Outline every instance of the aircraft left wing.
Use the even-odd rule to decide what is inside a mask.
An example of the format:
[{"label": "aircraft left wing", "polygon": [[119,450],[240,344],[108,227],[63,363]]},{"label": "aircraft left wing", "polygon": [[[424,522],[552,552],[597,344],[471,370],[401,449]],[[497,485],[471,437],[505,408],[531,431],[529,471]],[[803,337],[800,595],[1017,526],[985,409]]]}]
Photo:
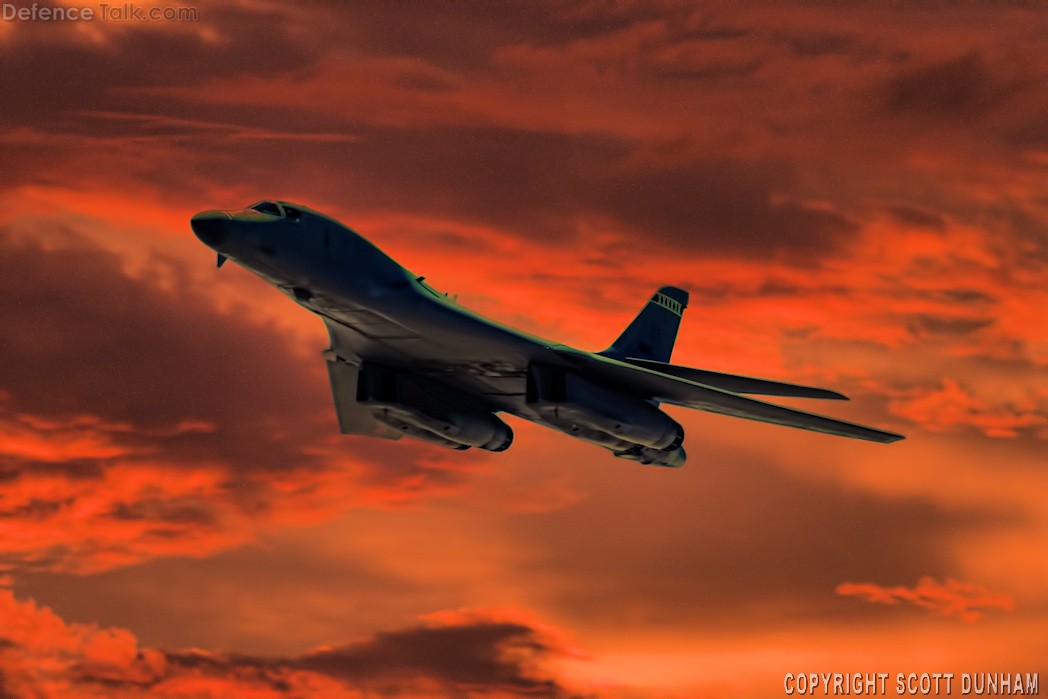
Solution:
[{"label": "aircraft left wing", "polygon": [[326,360],[332,394],[341,433],[349,435],[362,435],[397,440],[403,435],[388,425],[376,419],[368,408],[357,401],[358,383],[360,371],[359,360],[352,348],[342,339],[344,331],[337,322],[324,316],[324,322],[329,334],[330,348],[320,353]]},{"label": "aircraft left wing", "polygon": [[585,370],[588,375],[595,376],[659,401],[731,416],[881,443],[889,443],[902,440],[904,436],[752,399],[747,397],[602,356],[561,347],[554,347],[557,354]]},{"label": "aircraft left wing", "polygon": [[370,411],[363,405],[357,401],[357,385],[359,374],[359,367],[342,361],[334,357],[329,357],[327,363],[333,397],[340,429],[343,434],[363,435],[398,440],[402,434],[374,418]]}]

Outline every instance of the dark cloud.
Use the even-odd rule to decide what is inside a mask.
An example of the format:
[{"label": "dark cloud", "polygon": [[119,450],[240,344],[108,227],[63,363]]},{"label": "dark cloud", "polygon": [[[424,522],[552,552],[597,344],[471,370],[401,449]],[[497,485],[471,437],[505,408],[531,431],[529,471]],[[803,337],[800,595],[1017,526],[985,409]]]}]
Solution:
[{"label": "dark cloud", "polygon": [[961,304],[984,304],[996,302],[998,299],[982,290],[963,288],[958,288],[954,289],[946,289],[932,293],[932,297],[938,299],[944,299],[950,302]]},{"label": "dark cloud", "polygon": [[938,230],[944,230],[946,226],[946,222],[942,216],[934,212],[907,206],[892,206],[888,210],[891,215],[899,221],[906,224]]},{"label": "dark cloud", "polygon": [[570,217],[586,211],[577,198],[579,190],[585,191],[594,176],[628,153],[629,145],[616,139],[497,129],[448,129],[418,130],[369,130],[358,143],[347,144],[345,152],[351,170],[344,176],[356,182],[356,202],[363,207],[396,210],[412,210],[433,215],[450,216],[500,225],[525,235],[552,238],[567,231]]},{"label": "dark cloud", "polygon": [[921,336],[929,334],[942,335],[965,336],[992,325],[996,321],[992,318],[980,317],[956,317],[926,314],[918,314],[909,321],[909,329],[915,336]]},{"label": "dark cloud", "polygon": [[793,177],[788,167],[780,163],[746,163],[723,160],[636,170],[611,175],[598,184],[592,198],[598,207],[628,223],[643,236],[688,249],[761,256],[774,252],[805,254],[829,249],[847,240],[848,235],[858,230],[857,225],[838,212],[813,208],[791,201],[776,201],[775,195],[791,189]]},{"label": "dark cloud", "polygon": [[[128,277],[117,257],[70,235],[68,246],[51,250],[6,234],[0,236],[0,295],[4,300],[4,323],[0,330],[0,362],[5,368],[0,387],[8,396],[8,411],[71,419],[86,413],[110,422],[132,425],[125,437],[135,443],[155,441],[149,430],[171,430],[187,420],[213,427],[173,431],[161,440],[173,455],[220,458],[246,468],[285,466],[308,461],[301,448],[326,432],[332,422],[322,359],[307,363],[273,328],[246,322],[233,313],[219,313],[210,302],[190,291],[187,281],[176,281],[170,290],[162,290],[147,280]],[[295,415],[295,429],[280,435],[273,428],[286,425],[288,415]]]},{"label": "dark cloud", "polygon": [[658,8],[635,7],[633,12],[596,11],[588,12],[557,2],[508,2],[496,13],[492,13],[489,5],[481,0],[469,0],[448,5],[419,5],[408,0],[398,0],[383,5],[381,9],[364,4],[354,5],[338,2],[329,3],[328,29],[363,53],[372,55],[413,57],[444,67],[471,72],[488,68],[494,52],[505,45],[519,43],[555,44],[621,29],[646,18],[659,16]]},{"label": "dark cloud", "polygon": [[[96,19],[91,27],[106,34],[103,41],[89,41],[81,33],[59,34],[54,22],[17,22],[0,68],[0,79],[7,97],[4,112],[4,124],[68,124],[77,121],[79,111],[87,109],[115,109],[131,104],[140,104],[139,99],[121,91],[126,88],[160,85],[184,85],[202,83],[210,79],[247,74],[265,75],[304,70],[318,59],[324,47],[308,40],[283,13],[226,7],[216,4],[200,8],[200,21],[172,23],[123,22],[120,30],[110,31],[107,23]],[[210,37],[198,30],[209,29]]]},{"label": "dark cloud", "polygon": [[113,519],[133,521],[147,520],[160,522],[187,524],[212,525],[216,524],[215,514],[204,503],[186,499],[170,499],[149,498],[130,503],[119,503],[109,514]]},{"label": "dark cloud", "polygon": [[675,37],[680,40],[724,41],[742,38],[751,35],[752,29],[741,25],[718,24],[707,20],[694,27],[673,27]]},{"label": "dark cloud", "polygon": [[693,63],[669,62],[653,62],[645,65],[642,71],[643,75],[654,79],[688,81],[707,81],[721,79],[737,79],[752,76],[760,70],[763,62],[755,60],[737,62],[723,62],[717,61],[698,64]]},{"label": "dark cloud", "polygon": [[[1001,228],[1018,243],[1018,247],[1023,251],[1019,263],[1037,271],[1042,270],[1048,261],[1048,218],[1042,213],[1034,213],[1040,207],[1035,203],[1028,207],[1020,206],[1010,203],[985,207],[983,219],[990,228]],[[1042,198],[1041,204],[1045,203]]]},{"label": "dark cloud", "polygon": [[778,37],[786,43],[794,54],[800,57],[816,57],[826,55],[846,55],[854,53],[859,43],[855,34],[844,32],[827,30],[790,34],[782,34]]},{"label": "dark cloud", "polygon": [[1013,125],[1007,128],[1005,135],[1005,141],[1011,145],[1023,148],[1037,148],[1043,146],[1048,140],[1048,116],[1045,116],[1042,110],[1036,111],[1038,112],[1021,119]]},{"label": "dark cloud", "polygon": [[520,660],[505,652],[510,648],[522,651],[530,658],[544,655],[556,650],[524,624],[492,622],[467,626],[427,627],[380,633],[366,643],[313,653],[302,658],[297,665],[303,668],[352,681],[372,682],[386,677],[421,676],[437,680],[449,688],[505,691],[512,694],[562,697],[564,693],[554,680],[533,676]]},{"label": "dark cloud", "polygon": [[888,87],[889,106],[894,110],[918,114],[927,114],[960,119],[982,114],[1013,94],[1019,88],[1017,84],[1002,81],[995,76],[982,54],[976,51],[971,51],[955,58],[926,66],[903,71],[890,80]]},{"label": "dark cloud", "polygon": [[537,667],[538,661],[565,653],[565,649],[541,632],[522,622],[477,619],[457,624],[423,626],[378,633],[368,639],[349,645],[321,650],[293,659],[266,658],[234,655],[224,656],[196,653],[168,653],[167,660],[178,668],[195,669],[211,675],[232,675],[248,668],[258,671],[276,687],[285,686],[283,676],[290,670],[309,671],[337,679],[349,686],[394,695],[416,691],[420,686],[441,694],[475,693],[521,696],[563,697],[571,695],[555,678]]}]

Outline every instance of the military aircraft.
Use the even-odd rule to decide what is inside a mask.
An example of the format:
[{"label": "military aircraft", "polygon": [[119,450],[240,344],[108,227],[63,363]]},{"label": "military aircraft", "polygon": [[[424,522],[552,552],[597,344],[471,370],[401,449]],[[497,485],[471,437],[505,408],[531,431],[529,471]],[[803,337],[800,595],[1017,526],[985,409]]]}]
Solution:
[{"label": "military aircraft", "polygon": [[710,371],[668,363],[689,294],[671,285],[658,290],[610,347],[600,352],[583,351],[509,328],[468,310],[390,258],[362,236],[332,218],[304,206],[280,201],[260,201],[241,210],[208,210],[191,217],[191,228],[199,239],[216,252],[219,268],[229,258],[262,278],[324,320],[331,344],[324,352],[341,433],[397,439],[405,435],[454,449],[476,448],[496,452],[509,448],[514,434],[497,413],[505,412],[546,426],[609,450],[614,456],[654,465],[680,467],[686,460],[683,426],[658,408],[663,403],[880,443],[899,441],[903,436],[749,398],[755,395],[847,400],[840,392]]}]

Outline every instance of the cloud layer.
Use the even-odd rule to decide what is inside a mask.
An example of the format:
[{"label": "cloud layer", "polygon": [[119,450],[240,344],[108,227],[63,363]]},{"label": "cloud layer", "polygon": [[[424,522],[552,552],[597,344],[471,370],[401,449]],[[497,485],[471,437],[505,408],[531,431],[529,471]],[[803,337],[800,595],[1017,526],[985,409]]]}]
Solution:
[{"label": "cloud layer", "polygon": [[[1048,534],[1044,442],[1048,435],[1048,199],[1043,191],[1048,139],[1044,13],[1027,6],[829,8],[814,4],[549,3],[391,4],[378,14],[364,5],[221,2],[200,5],[197,22],[3,22],[4,127],[0,142],[0,526],[0,696],[267,696],[452,695],[767,696],[799,662],[823,671],[870,662],[903,669],[921,648],[936,648],[936,670],[1043,663],[1048,565],[1033,557]],[[655,287],[674,283],[692,291],[675,362],[840,389],[854,399],[833,413],[906,433],[908,441],[885,448],[697,413],[674,412],[688,430],[689,467],[679,472],[647,470],[526,424],[507,454],[450,454],[423,444],[374,442],[338,436],[320,354],[327,340],[319,322],[240,269],[215,266],[186,226],[194,211],[243,205],[266,196],[301,201],[336,216],[473,309],[536,334],[594,349],[606,346]]]},{"label": "cloud layer", "polygon": [[134,635],[125,629],[66,622],[48,609],[15,599],[9,591],[0,590],[0,686],[5,696],[124,697],[244,696],[259,697],[305,696],[362,697],[377,693],[389,696],[420,696],[432,693],[455,695],[465,692],[491,696],[567,696],[571,694],[544,663],[553,658],[578,656],[581,652],[567,643],[560,631],[516,610],[460,610],[430,614],[423,625],[388,631],[343,646],[320,648],[301,656],[288,658],[214,654],[204,651],[166,652],[140,645]]},{"label": "cloud layer", "polygon": [[940,583],[931,578],[922,578],[915,587],[898,586],[886,587],[871,583],[841,583],[836,590],[839,595],[857,597],[871,603],[894,605],[904,602],[947,616],[956,616],[966,622],[972,623],[979,620],[985,610],[997,610],[1010,611],[1014,609],[1014,601],[1010,596],[992,593],[979,585],[951,580]]}]

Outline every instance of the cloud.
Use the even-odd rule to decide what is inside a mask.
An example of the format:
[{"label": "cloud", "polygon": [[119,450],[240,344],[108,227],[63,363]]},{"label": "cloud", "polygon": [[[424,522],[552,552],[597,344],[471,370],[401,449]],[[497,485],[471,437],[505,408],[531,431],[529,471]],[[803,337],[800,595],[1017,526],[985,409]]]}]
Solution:
[{"label": "cloud", "polygon": [[900,222],[904,224],[941,230],[945,229],[946,223],[944,219],[937,213],[916,208],[909,206],[898,205],[889,207],[888,212]]},{"label": "cloud", "polygon": [[[531,553],[526,569],[541,572],[548,583],[536,593],[561,616],[579,625],[609,630],[638,624],[685,630],[700,624],[706,630],[786,627],[811,613],[840,617],[867,615],[862,609],[827,608],[826,593],[844,576],[861,579],[889,573],[898,577],[916,577],[930,569],[942,577],[959,573],[956,559],[943,544],[964,532],[988,530],[1007,521],[1007,516],[990,508],[945,507],[925,497],[889,496],[823,483],[782,472],[760,457],[725,446],[724,435],[739,435],[738,440],[773,438],[775,428],[699,415],[684,419],[691,446],[689,466],[665,480],[642,472],[588,480],[592,496],[571,509],[517,522],[515,531]],[[816,434],[811,442],[791,433],[797,451],[823,449],[831,469],[859,468],[852,443],[830,443]],[[624,504],[619,490],[644,493]],[[593,540],[595,529],[608,545],[596,545]],[[889,462],[906,457],[893,453],[882,456]],[[572,522],[587,521],[594,528],[580,528]]]},{"label": "cloud", "polygon": [[857,231],[859,226],[840,213],[784,198],[782,192],[790,189],[794,176],[781,164],[762,162],[746,163],[726,160],[631,168],[616,167],[603,181],[598,175],[596,191],[590,196],[598,203],[598,210],[628,224],[633,230],[655,240],[663,239],[675,251],[691,250],[714,255],[728,253],[754,257],[788,253],[801,257],[824,255]]},{"label": "cloud", "polygon": [[[0,294],[8,303],[0,336],[0,361],[7,369],[0,380],[0,476],[6,484],[0,498],[0,535],[6,555],[2,570],[100,570],[166,555],[204,556],[251,540],[257,530],[292,522],[309,523],[357,505],[391,505],[448,493],[462,487],[471,460],[468,456],[446,470],[433,450],[420,444],[379,445],[338,436],[321,358],[300,354],[272,328],[218,309],[183,283],[162,290],[151,276],[129,277],[119,258],[68,233],[47,245],[11,234],[0,237]],[[376,450],[392,448],[399,456],[393,465]],[[250,355],[249,348],[268,348],[263,355]]]},{"label": "cloud", "polygon": [[890,404],[890,410],[895,414],[911,420],[932,431],[943,432],[964,428],[976,428],[989,437],[1014,438],[1022,431],[1032,428],[1043,428],[1048,422],[1035,394],[1018,404],[1009,401],[1005,392],[1004,399],[997,396],[986,398],[967,391],[955,378],[944,378],[939,387],[923,390],[913,390],[910,395],[893,399]]},{"label": "cloud", "polygon": [[[146,685],[165,671],[166,662],[161,652],[140,648],[132,634],[125,629],[103,628],[90,624],[68,624],[48,609],[39,607],[31,601],[19,602],[9,590],[0,589],[0,676],[4,677],[4,690],[14,696],[26,696],[31,690],[45,696],[57,696],[71,684],[88,686],[111,682],[134,687]],[[87,696],[88,691],[65,696]]]},{"label": "cloud", "polygon": [[953,118],[964,118],[984,112],[1005,99],[1015,90],[1015,86],[1002,83],[991,71],[982,55],[976,51],[971,51],[959,56],[939,63],[903,71],[889,83],[890,107],[899,111],[930,114]]},{"label": "cloud", "polygon": [[298,659],[299,667],[350,680],[373,682],[392,677],[421,677],[435,680],[447,690],[454,688],[472,688],[482,691],[493,689],[511,694],[550,696],[562,696],[565,690],[542,672],[537,663],[550,656],[577,658],[586,656],[567,641],[562,631],[537,621],[532,615],[516,610],[457,610],[426,615],[427,626],[376,634],[368,641],[344,647],[319,650]]},{"label": "cloud", "polygon": [[142,646],[127,629],[63,621],[48,608],[16,599],[10,591],[0,589],[0,684],[5,696],[121,697],[234,696],[280,697],[301,696],[358,697],[378,692],[385,696],[456,695],[464,692],[502,696],[575,696],[549,663],[560,658],[579,658],[585,655],[567,641],[563,631],[542,622],[524,610],[457,609],[425,616],[423,625],[385,631],[346,645],[321,648],[297,657],[265,657],[217,654],[200,650],[164,651]]},{"label": "cloud", "polygon": [[86,111],[81,114],[87,120],[100,120],[130,127],[141,133],[143,137],[180,137],[205,134],[213,135],[216,141],[228,143],[242,140],[252,142],[282,140],[332,143],[357,140],[356,136],[350,133],[311,131],[292,131],[260,128],[242,124],[217,122],[186,118],[179,118],[156,114],[123,113],[119,112],[96,112]]},{"label": "cloud", "polygon": [[8,113],[11,123],[41,125],[65,122],[69,115],[83,109],[118,109],[134,102],[120,92],[130,87],[157,84],[186,85],[218,76],[234,76],[256,71],[266,74],[305,69],[319,58],[321,46],[298,38],[294,13],[274,12],[253,4],[234,6],[217,3],[199,9],[199,22],[155,22],[83,21],[71,22],[6,22],[14,28],[7,40],[10,45],[0,72],[13,100]]},{"label": "cloud", "polygon": [[[14,156],[24,167],[7,175],[14,184],[34,179],[36,170],[82,170],[82,158],[96,158],[103,148],[107,165],[94,184],[105,188],[142,187],[146,182],[187,200],[212,182],[252,182],[252,198],[274,193],[283,198],[338,202],[356,216],[411,215],[496,230],[499,235],[567,244],[594,230],[605,230],[623,241],[642,237],[668,253],[697,252],[722,257],[819,259],[852,242],[860,224],[832,205],[806,200],[799,173],[781,159],[713,157],[697,152],[690,140],[654,144],[608,135],[562,133],[496,126],[393,127],[325,120],[293,128],[255,119],[251,123],[166,117],[161,115],[91,111],[78,117],[89,133],[69,136],[28,128],[7,135]],[[178,163],[206,170],[208,177],[186,178],[174,174]],[[167,168],[149,166],[150,158],[163,158]],[[231,207],[243,201],[212,201],[213,206]],[[62,143],[65,159],[55,154],[53,143]]]},{"label": "cloud", "polygon": [[[949,198],[957,167],[942,161],[954,152],[989,162],[991,150],[978,145],[1017,125],[1011,112],[979,131],[935,135],[947,141],[930,157],[928,142],[886,123],[866,102],[888,89],[907,108],[927,85],[942,86],[936,66],[960,80],[1020,85],[1025,99],[1034,78],[1007,77],[1006,62],[987,48],[957,55],[932,42],[915,61],[846,63],[838,57],[891,56],[911,40],[893,30],[900,17],[881,15],[878,35],[857,46],[853,38],[875,25],[810,9],[766,15],[745,7],[729,12],[668,10],[656,4],[630,8],[572,10],[555,5],[517,8],[511,17],[491,17],[472,4],[441,11],[398,6],[380,20],[359,9],[328,5],[303,14],[264,5],[219,5],[200,13],[210,35],[132,25],[111,37],[105,48],[70,39],[58,47],[75,53],[53,61],[36,40],[21,42],[13,58],[12,77],[40,74],[19,104],[43,106],[49,121],[34,113],[14,131],[13,166],[1,176],[19,181],[72,176],[123,186],[148,182],[181,197],[249,181],[261,192],[346,203],[356,212],[410,212],[557,240],[601,227],[677,249],[756,258],[773,253],[814,262],[851,243],[867,212],[860,193],[898,198],[923,183],[939,197]],[[40,84],[68,84],[70,88],[47,93],[58,105],[30,92]],[[688,80],[656,80],[655,73],[695,77],[714,83],[698,89]],[[672,157],[639,165],[632,161],[662,147]],[[126,58],[114,72],[98,65],[115,51]],[[101,74],[103,84],[93,84],[78,72]]]},{"label": "cloud", "polygon": [[922,577],[915,587],[896,586],[887,587],[871,583],[842,583],[835,588],[838,595],[853,596],[872,603],[891,605],[907,603],[930,611],[941,616],[956,617],[968,623],[979,621],[986,610],[1012,611],[1016,605],[1009,595],[990,592],[981,585],[948,579],[943,584],[930,577]]},{"label": "cloud", "polygon": [[978,317],[968,317],[962,316],[956,317],[928,314],[918,314],[913,317],[910,327],[915,336],[940,335],[953,335],[964,336],[976,332],[993,324],[994,318]]}]

